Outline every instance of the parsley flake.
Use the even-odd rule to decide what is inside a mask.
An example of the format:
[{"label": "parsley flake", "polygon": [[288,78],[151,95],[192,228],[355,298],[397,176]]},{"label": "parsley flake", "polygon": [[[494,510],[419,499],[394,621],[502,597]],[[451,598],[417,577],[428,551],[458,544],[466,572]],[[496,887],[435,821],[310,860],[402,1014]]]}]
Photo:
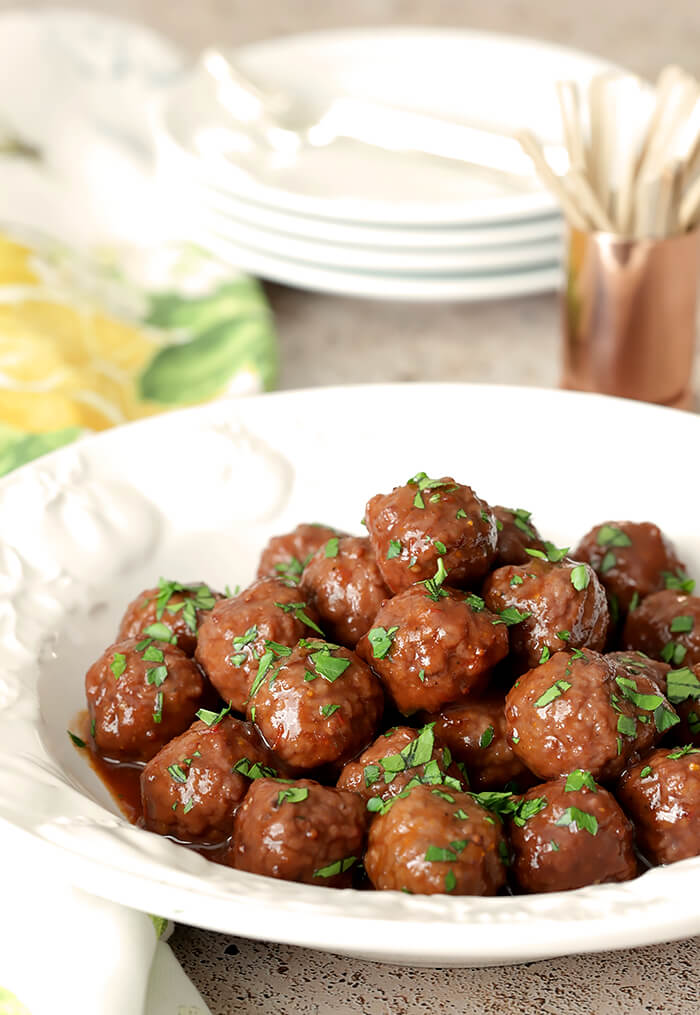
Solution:
[{"label": "parsley flake", "polygon": [[444,880],[445,893],[451,893],[455,889],[456,885],[456,878],[454,873],[451,868],[446,874]]},{"label": "parsley flake", "polygon": [[166,769],[171,777],[176,783],[183,784],[187,782],[187,775],[180,764],[172,764]]},{"label": "parsley flake", "polygon": [[456,840],[451,842],[449,847],[441,847],[429,845],[426,851],[424,859],[429,862],[453,862],[457,860],[460,853],[466,848],[467,840]]},{"label": "parsley flake", "polygon": [[542,650],[542,652],[539,660],[539,664],[543,664],[550,659],[551,653],[549,647],[545,645]]},{"label": "parsley flake", "polygon": [[470,594],[466,596],[465,601],[471,608],[474,612],[482,612],[485,608],[485,602],[482,597],[475,594]]},{"label": "parsley flake", "polygon": [[325,546],[325,558],[334,558],[338,556],[339,550],[339,537],[332,537],[327,542]]},{"label": "parsley flake", "polygon": [[205,723],[210,728],[216,727],[231,710],[232,706],[230,701],[229,704],[221,709],[218,713],[207,709],[201,709],[196,712],[196,717]]},{"label": "parsley flake", "polygon": [[313,877],[329,878],[344,873],[351,868],[357,861],[357,857],[351,856],[349,857],[335,861],[328,865],[318,869],[313,872]]},{"label": "parsley flake", "polygon": [[517,624],[527,619],[531,616],[531,611],[520,611],[516,606],[510,606],[499,612],[498,616],[491,621],[493,625],[504,624],[509,627]]},{"label": "parsley flake", "polygon": [[663,647],[659,655],[663,661],[676,666],[680,666],[685,658],[687,651],[686,647],[671,640]]},{"label": "parsley flake", "polygon": [[162,719],[163,707],[163,691],[158,691],[155,697],[153,716],[153,719],[156,724],[160,724]]},{"label": "parsley flake", "polygon": [[571,584],[576,591],[583,591],[588,587],[590,580],[590,576],[587,568],[585,564],[581,563],[576,566],[571,570],[570,575]]},{"label": "parsley flake", "polygon": [[618,717],[617,728],[618,732],[626,736],[634,737],[636,734],[636,718],[625,715],[621,715]]},{"label": "parsley flake", "polygon": [[373,657],[376,659],[383,659],[390,653],[396,633],[399,629],[398,625],[389,628],[377,627],[370,630],[367,636],[372,647]]},{"label": "parsley flake", "polygon": [[442,597],[446,597],[450,594],[442,587],[444,582],[448,575],[441,557],[438,558],[436,574],[432,578],[426,580],[421,583],[425,586],[427,597],[436,602]]},{"label": "parsley flake", "polygon": [[600,574],[604,575],[617,565],[617,559],[614,553],[610,550],[604,554],[598,569]]},{"label": "parsley flake", "polygon": [[571,688],[571,683],[563,679],[559,679],[552,684],[534,703],[534,707],[538,709],[547,707],[551,703]]},{"label": "parsley flake", "polygon": [[274,606],[280,609],[287,614],[291,614],[299,621],[316,632],[322,637],[324,633],[321,629],[308,615],[305,611],[308,604],[304,601],[299,602],[287,603],[274,602]]},{"label": "parsley flake", "polygon": [[479,740],[479,747],[483,749],[488,748],[494,739],[494,729],[492,725],[489,725],[482,733]]},{"label": "parsley flake", "polygon": [[294,804],[302,802],[308,798],[309,792],[307,787],[292,786],[288,788],[280,790],[277,797],[276,805],[277,807],[286,802]]},{"label": "parsley flake", "polygon": [[251,763],[247,757],[243,757],[236,762],[232,767],[232,771],[253,780],[260,778],[276,777],[278,773],[275,769],[267,766],[257,761]]},{"label": "parsley flake", "polygon": [[667,675],[667,697],[671,703],[676,704],[688,700],[700,700],[700,681],[693,671],[687,667],[675,670],[670,670]]},{"label": "parsley flake", "polygon": [[66,732],[74,745],[79,748],[84,748],[88,745],[78,736],[69,730],[66,731]]},{"label": "parsley flake", "polygon": [[524,578],[520,575],[517,574],[512,576],[509,583],[510,587],[515,587],[519,585],[523,584]]},{"label": "parsley flake", "polygon": [[123,674],[126,668],[126,657],[124,654],[117,652],[114,655],[110,665],[110,669],[116,679],[119,679]]},{"label": "parsley flake", "polygon": [[670,627],[671,633],[687,633],[692,631],[694,626],[694,618],[689,615],[678,615],[672,619]]},{"label": "parsley flake", "polygon": [[590,772],[582,769],[578,769],[571,772],[567,777],[565,788],[565,792],[577,791],[585,787],[596,793],[598,788],[593,777]]},{"label": "parsley flake", "polygon": [[434,539],[433,544],[439,555],[443,555],[447,552],[445,544],[441,540]]},{"label": "parsley flake", "polygon": [[386,560],[390,560],[399,557],[402,551],[402,545],[399,539],[390,539],[389,546],[386,555]]},{"label": "parsley flake", "polygon": [[687,594],[692,594],[695,588],[695,581],[687,576],[688,575],[680,567],[675,573],[664,571],[661,572],[665,584],[665,588],[681,592]]},{"label": "parsley flake", "polygon": [[598,822],[596,816],[575,807],[568,807],[562,814],[555,823],[556,826],[567,827],[572,831],[584,830],[588,831],[591,835],[596,836],[598,829]]},{"label": "parsley flake", "polygon": [[329,718],[341,707],[340,704],[328,704],[321,707],[321,713],[324,718]]},{"label": "parsley flake", "polygon": [[630,537],[618,527],[610,524],[603,524],[600,528],[596,538],[597,545],[604,546],[627,547],[632,546],[632,541]]},{"label": "parsley flake", "polygon": [[645,779],[652,774],[652,766],[647,765],[640,771],[640,778]]},{"label": "parsley flake", "polygon": [[464,519],[468,517],[466,512],[465,512],[463,508],[459,508],[456,513],[456,519]]},{"label": "parsley flake", "polygon": [[700,753],[700,749],[696,748],[692,744],[688,744],[676,749],[665,757],[671,760],[677,760],[687,755]]},{"label": "parsley flake", "polygon": [[155,622],[144,629],[143,634],[151,638],[161,641],[173,644],[177,644],[177,637],[167,625],[162,622]]}]

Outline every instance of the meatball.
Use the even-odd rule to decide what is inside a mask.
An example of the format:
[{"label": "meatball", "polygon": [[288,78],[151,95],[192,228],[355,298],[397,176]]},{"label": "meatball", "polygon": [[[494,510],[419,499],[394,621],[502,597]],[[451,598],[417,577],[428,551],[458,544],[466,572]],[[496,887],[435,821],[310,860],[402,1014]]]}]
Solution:
[{"label": "meatball", "polygon": [[377,494],[367,503],[365,517],[371,544],[380,570],[389,589],[396,594],[418,581],[431,578],[436,572],[439,560],[449,574],[451,585],[462,586],[477,582],[487,573],[495,558],[497,539],[496,520],[489,507],[469,487],[456,483],[452,478],[430,479],[423,473],[419,473],[403,486],[397,487],[389,494]]},{"label": "meatball", "polygon": [[504,861],[507,851],[501,825],[467,793],[420,785],[386,802],[371,824],[364,866],[373,886],[380,890],[401,890],[417,894],[494,895],[506,881]]},{"label": "meatball", "polygon": [[618,798],[635,825],[640,849],[651,862],[665,864],[700,854],[700,749],[688,746],[673,749],[663,748],[656,750],[634,765],[623,775],[618,787]]},{"label": "meatball", "polygon": [[497,521],[498,534],[497,551],[494,566],[499,567],[511,564],[527,563],[531,558],[526,552],[526,548],[533,548],[544,551],[545,545],[531,519],[531,513],[521,508],[513,509],[495,505],[492,509]]},{"label": "meatball", "polygon": [[299,524],[292,532],[272,537],[262,551],[257,572],[257,578],[276,577],[297,583],[301,577],[303,570],[313,554],[330,539],[339,535],[338,531],[328,526],[314,523]]},{"label": "meatball", "polygon": [[508,637],[504,623],[486,609],[480,597],[445,587],[434,581],[416,585],[384,603],[377,614],[372,628],[358,644],[357,651],[380,677],[385,689],[402,714],[408,715],[420,709],[433,711],[466,695],[485,682],[490,669],[508,653]]},{"label": "meatball", "polygon": [[642,674],[630,678],[606,657],[594,652],[577,650],[557,652],[546,662],[523,675],[507,694],[505,711],[507,735],[515,753],[529,769],[542,779],[551,779],[578,768],[590,771],[595,779],[609,779],[617,777],[630,761],[652,747],[664,732],[679,721],[677,715],[652,679]]},{"label": "meatball", "polygon": [[[605,592],[590,565],[577,563],[567,558],[553,560],[536,557],[524,565],[502,567],[492,573],[485,583],[482,593],[487,607],[495,613],[500,614],[509,625],[510,649],[516,660],[523,666],[531,667],[563,647],[603,649],[608,629],[609,615]],[[557,556],[550,544],[549,557]]]},{"label": "meatball", "polygon": [[362,855],[368,817],[362,799],[355,794],[324,786],[310,780],[292,782],[261,778],[254,781],[235,817],[233,837],[224,861],[236,869],[279,879],[329,887],[349,887],[352,877],[352,869]]},{"label": "meatball", "polygon": [[657,526],[648,522],[610,521],[595,526],[582,539],[574,554],[577,560],[586,561],[594,568],[606,590],[613,618],[626,615],[630,607],[651,594],[667,587],[677,587],[687,580],[683,564],[678,558],[672,545]]},{"label": "meatball", "polygon": [[248,704],[248,715],[259,727],[267,743],[279,758],[294,769],[307,771],[329,763],[343,763],[365,747],[374,734],[383,710],[383,695],[379,682],[369,669],[351,650],[319,640],[302,640],[293,650],[279,645],[270,648],[261,659]]},{"label": "meatball", "polygon": [[85,680],[86,694],[93,739],[98,752],[107,758],[122,761],[148,761],[169,741],[189,727],[198,708],[203,704],[206,688],[205,681],[196,663],[180,649],[172,644],[146,637],[140,640],[133,638],[118,642],[109,647],[87,672]]},{"label": "meatball", "polygon": [[693,666],[700,662],[700,597],[683,594],[672,590],[665,590],[651,594],[635,609],[629,613],[623,631],[624,648],[638,650],[676,666],[685,665]]},{"label": "meatball", "polygon": [[121,621],[116,641],[135,638],[144,633],[167,641],[171,635],[175,636],[177,646],[188,655],[193,655],[196,647],[198,627],[221,596],[202,583],[183,585],[178,582],[160,579],[157,587],[145,590],[129,604]]},{"label": "meatball", "polygon": [[274,578],[259,579],[236,597],[217,603],[200,628],[196,654],[196,658],[223,699],[239,712],[244,712],[251,685],[258,670],[258,662],[265,652],[268,642],[285,646],[292,646],[307,633],[320,632],[315,611],[302,600],[299,589]]},{"label": "meatball", "polygon": [[185,841],[212,844],[224,841],[232,832],[234,812],[243,799],[250,785],[250,775],[277,775],[271,767],[271,756],[254,726],[224,714],[200,710],[199,719],[184,733],[172,740],[149,761],[141,775],[141,794],[144,826],[149,830]]},{"label": "meatball", "polygon": [[509,835],[513,859],[512,870],[516,883],[522,891],[535,893],[569,890],[589,885],[623,881],[635,877],[637,873],[633,828],[611,793],[596,784],[589,772],[578,770],[567,775],[532,788],[520,799],[509,822]]},{"label": "meatball", "polygon": [[463,763],[469,776],[470,786],[476,790],[499,790],[507,783],[515,783],[520,790],[525,789],[535,781],[533,776],[513,750],[506,736],[505,702],[502,694],[474,698],[445,708],[440,714],[428,715],[426,719],[435,721],[435,732],[440,741],[448,746],[454,758]]},{"label": "meatball", "polygon": [[454,789],[461,789],[463,785],[459,768],[453,763],[450,749],[442,746],[435,736],[433,724],[428,724],[419,731],[405,726],[393,727],[381,735],[355,760],[347,764],[343,769],[337,783],[338,788],[358,793],[367,801],[374,797],[386,800],[403,792],[409,784],[422,783],[433,785],[447,785]]},{"label": "meatball", "polygon": [[391,595],[384,582],[367,538],[347,536],[331,539],[314,554],[304,571],[301,581],[301,594],[317,611],[323,628],[329,637],[349,648],[354,648],[361,637],[367,633],[382,602]]}]

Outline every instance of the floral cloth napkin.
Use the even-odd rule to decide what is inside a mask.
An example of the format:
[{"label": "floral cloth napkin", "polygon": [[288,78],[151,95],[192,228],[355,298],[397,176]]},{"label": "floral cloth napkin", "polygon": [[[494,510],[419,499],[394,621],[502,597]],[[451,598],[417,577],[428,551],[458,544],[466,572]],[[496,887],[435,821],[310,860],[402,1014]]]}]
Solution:
[{"label": "floral cloth napkin", "polygon": [[[269,312],[259,285],[188,245],[188,222],[177,218],[163,200],[150,173],[147,110],[151,97],[177,74],[185,61],[173,46],[147,30],[111,18],[68,10],[0,13],[0,475],[82,435],[178,406],[262,390],[275,382],[276,342]],[[47,854],[33,856],[33,843],[0,821],[0,1015],[206,1015],[208,1009],[158,934],[162,921],[90,896],[56,879]]]}]

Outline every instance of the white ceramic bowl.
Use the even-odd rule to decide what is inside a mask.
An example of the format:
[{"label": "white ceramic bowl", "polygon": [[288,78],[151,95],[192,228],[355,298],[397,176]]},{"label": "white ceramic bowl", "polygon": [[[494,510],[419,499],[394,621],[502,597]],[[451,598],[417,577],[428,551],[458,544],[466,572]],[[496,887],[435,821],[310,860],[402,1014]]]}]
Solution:
[{"label": "white ceramic bowl", "polygon": [[272,394],[171,414],[113,430],[39,460],[0,482],[0,816],[44,845],[46,864],[97,895],[202,927],[406,964],[459,966],[517,962],[568,953],[633,946],[700,932],[700,857],[650,871],[634,881],[549,895],[479,898],[340,891],[280,882],[229,870],[126,822],[65,732],[83,705],[83,672],[111,640],[126,601],[160,575],[207,580],[215,587],[251,580],[259,550],[268,536],[304,520],[324,520],[357,532],[366,499],[422,469],[433,475],[453,474],[493,501],[531,508],[540,528],[559,544],[573,543],[594,522],[608,518],[654,519],[672,536],[693,574],[700,574],[700,537],[697,526],[698,479],[692,450],[700,444],[700,417],[634,403],[555,391],[463,385],[375,386]]}]

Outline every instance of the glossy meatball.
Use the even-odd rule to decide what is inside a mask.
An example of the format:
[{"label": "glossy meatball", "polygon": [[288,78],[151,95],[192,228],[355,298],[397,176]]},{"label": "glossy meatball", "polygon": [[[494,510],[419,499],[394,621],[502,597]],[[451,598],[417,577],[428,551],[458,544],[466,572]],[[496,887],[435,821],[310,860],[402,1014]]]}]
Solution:
[{"label": "glossy meatball", "polygon": [[619,799],[636,827],[638,843],[643,854],[653,863],[665,864],[700,854],[700,748],[689,747],[658,749],[631,767],[620,780],[617,793]]},{"label": "glossy meatball", "polygon": [[576,559],[591,563],[607,592],[613,617],[626,615],[631,603],[636,603],[653,593],[668,587],[667,582],[678,584],[687,579],[684,566],[677,556],[673,546],[657,526],[649,522],[609,521],[596,526],[585,535],[573,555]]},{"label": "glossy meatball", "polygon": [[358,644],[357,651],[380,677],[386,691],[401,712],[406,715],[421,709],[433,711],[468,694],[485,681],[491,668],[508,654],[508,638],[505,625],[485,608],[482,600],[477,596],[441,586],[418,584],[388,600],[378,612],[371,630]]},{"label": "glossy meatball", "polygon": [[531,513],[521,508],[513,509],[501,506],[495,506],[491,508],[497,520],[498,535],[497,550],[494,566],[498,567],[514,564],[528,563],[531,558],[526,552],[526,548],[533,548],[545,551],[545,546],[539,533],[531,519]]},{"label": "glossy meatball", "polygon": [[248,705],[248,715],[259,727],[266,741],[277,756],[294,769],[308,771],[328,763],[342,763],[364,748],[374,735],[383,710],[383,695],[379,682],[366,665],[350,650],[318,640],[303,640],[292,650],[278,647],[261,660]]},{"label": "glossy meatball", "polygon": [[338,780],[338,788],[358,793],[367,801],[374,796],[386,800],[404,791],[408,785],[416,780],[432,785],[446,785],[454,789],[464,788],[460,769],[452,761],[451,752],[436,739],[433,724],[428,724],[420,731],[405,726],[393,727],[381,735],[355,760],[345,765]]},{"label": "glossy meatball", "polygon": [[302,598],[299,589],[275,578],[265,578],[257,581],[234,598],[224,600],[217,604],[200,627],[196,654],[196,658],[225,702],[230,703],[235,711],[244,712],[250,688],[258,670],[258,662],[265,652],[268,641],[285,646],[293,646],[306,635],[314,635],[320,631],[317,614]]},{"label": "glossy meatball", "polygon": [[484,809],[467,793],[420,785],[384,804],[385,812],[376,816],[371,825],[364,867],[374,887],[380,890],[401,890],[419,894],[494,895],[506,881],[504,858],[507,854],[501,823]]},{"label": "glossy meatball", "polygon": [[513,856],[512,873],[521,891],[534,893],[570,890],[588,885],[623,881],[635,877],[637,873],[633,828],[613,796],[593,780],[589,772],[578,770],[554,780],[531,788],[521,799],[509,823],[509,836]]},{"label": "glossy meatball", "polygon": [[233,838],[224,861],[239,870],[285,880],[330,887],[348,887],[351,883],[353,868],[361,859],[368,817],[362,799],[355,794],[324,786],[310,780],[291,782],[262,778],[254,781],[235,817]]},{"label": "glossy meatball", "polygon": [[389,589],[396,594],[418,581],[432,578],[436,574],[439,560],[450,575],[450,584],[460,586],[477,582],[487,573],[495,558],[497,539],[496,520],[487,503],[481,500],[469,487],[456,483],[452,478],[430,479],[423,473],[419,473],[404,486],[396,487],[390,494],[376,494],[366,505],[365,519],[371,544],[380,570]]},{"label": "glossy meatball", "polygon": [[172,740],[149,761],[141,775],[141,794],[144,826],[149,830],[185,841],[201,843],[216,843],[224,841],[232,833],[234,811],[242,801],[250,785],[248,773],[274,775],[272,758],[254,726],[225,714],[199,710],[205,720],[198,720],[184,733]]},{"label": "glossy meatball", "polygon": [[383,601],[391,595],[384,582],[367,538],[347,536],[329,540],[313,556],[304,571],[300,585],[302,595],[316,610],[321,620],[321,625],[329,638],[353,649],[359,640],[369,629]]},{"label": "glossy meatball", "polygon": [[306,565],[314,553],[330,539],[339,535],[338,530],[321,524],[299,524],[292,532],[272,537],[262,551],[257,572],[257,578],[275,577],[298,582]]},{"label": "glossy meatball", "polygon": [[189,727],[198,708],[203,704],[206,688],[204,679],[196,663],[177,647],[169,643],[145,638],[124,640],[109,647],[87,672],[85,680],[86,695],[93,737],[98,752],[106,758],[123,761],[146,761],[153,757],[166,743]]},{"label": "glossy meatball", "polygon": [[523,666],[535,666],[542,658],[564,647],[603,649],[608,629],[609,615],[605,592],[590,565],[577,563],[567,558],[554,562],[533,557],[526,565],[501,567],[491,574],[484,585],[483,596],[487,607],[495,613],[503,615],[509,624],[510,646],[513,656]]},{"label": "glossy meatball", "polygon": [[455,760],[464,764],[469,777],[470,788],[477,790],[501,790],[508,783],[514,783],[521,792],[535,781],[533,776],[513,750],[506,736],[505,703],[503,694],[493,695],[471,698],[464,702],[449,706],[439,713],[426,716],[426,721],[435,721],[435,732],[440,741],[448,746]]},{"label": "glossy meatball", "polygon": [[[178,582],[161,579],[156,587],[145,590],[129,604],[121,621],[116,641],[137,637],[145,632],[161,638],[167,638],[170,631],[176,638],[176,645],[188,655],[193,655],[196,647],[198,627],[221,596],[203,583],[184,585]],[[164,625],[165,630],[146,631],[150,625]]]},{"label": "glossy meatball", "polygon": [[663,590],[649,596],[635,609],[628,614],[623,633],[624,648],[638,650],[676,666],[687,665],[692,666],[700,662],[700,597],[682,594],[672,590]]},{"label": "glossy meatball", "polygon": [[507,695],[505,713],[508,739],[514,751],[529,769],[542,779],[551,779],[578,768],[590,771],[594,778],[606,780],[618,776],[629,761],[650,748],[679,719],[652,679],[642,674],[630,677],[607,658],[591,651],[574,650],[556,653],[549,661],[529,671],[521,677]]}]

